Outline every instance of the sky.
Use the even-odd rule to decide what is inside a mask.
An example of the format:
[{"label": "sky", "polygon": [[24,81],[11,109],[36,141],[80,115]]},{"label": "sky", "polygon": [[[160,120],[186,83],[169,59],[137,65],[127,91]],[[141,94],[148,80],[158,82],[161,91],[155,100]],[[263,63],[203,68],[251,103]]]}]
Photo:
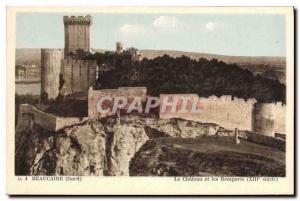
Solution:
[{"label": "sky", "polygon": [[[187,14],[161,13],[157,14],[121,13],[89,13],[93,19],[93,23],[91,27],[91,48],[114,50],[116,41],[122,42],[124,47],[135,47],[139,49],[172,50],[176,50],[227,55],[244,56],[286,56],[286,47],[285,18],[283,15],[265,14]],[[64,48],[64,34],[63,15],[86,15],[86,13],[18,13],[16,19],[16,48]]]}]

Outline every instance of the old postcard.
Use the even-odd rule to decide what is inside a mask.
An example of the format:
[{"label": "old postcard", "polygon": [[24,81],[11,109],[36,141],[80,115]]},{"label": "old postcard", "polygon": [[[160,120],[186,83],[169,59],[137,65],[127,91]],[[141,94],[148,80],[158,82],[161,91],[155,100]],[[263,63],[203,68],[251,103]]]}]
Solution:
[{"label": "old postcard", "polygon": [[13,195],[159,195],[294,195],[294,16],[293,7],[94,7],[7,7],[7,105],[7,193]]}]

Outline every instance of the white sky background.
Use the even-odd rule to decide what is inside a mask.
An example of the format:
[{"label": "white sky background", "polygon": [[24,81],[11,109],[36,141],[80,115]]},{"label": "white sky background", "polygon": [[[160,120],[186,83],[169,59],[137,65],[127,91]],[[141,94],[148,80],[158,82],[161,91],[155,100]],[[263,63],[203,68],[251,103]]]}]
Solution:
[{"label": "white sky background", "polygon": [[[285,56],[286,51],[285,38],[285,21],[284,16],[276,15],[241,15],[191,14],[127,14],[89,13],[93,18],[93,24],[91,28],[91,48],[108,49],[114,50],[116,41],[122,42],[125,47],[133,46],[139,49],[174,50],[179,50],[196,52],[243,56]],[[22,13],[17,15],[17,35],[16,42],[17,48],[60,48],[64,47],[64,29],[62,17],[67,14],[61,13]],[[86,13],[75,13],[71,15],[85,15]]]}]

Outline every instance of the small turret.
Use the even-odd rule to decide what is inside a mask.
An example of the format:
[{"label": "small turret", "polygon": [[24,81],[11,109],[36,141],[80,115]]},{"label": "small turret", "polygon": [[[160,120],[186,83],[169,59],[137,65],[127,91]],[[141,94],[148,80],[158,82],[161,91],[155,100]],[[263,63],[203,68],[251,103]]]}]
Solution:
[{"label": "small turret", "polygon": [[254,105],[253,118],[253,131],[272,137],[275,137],[275,128],[274,124],[275,120],[275,107],[274,103],[257,103]]}]

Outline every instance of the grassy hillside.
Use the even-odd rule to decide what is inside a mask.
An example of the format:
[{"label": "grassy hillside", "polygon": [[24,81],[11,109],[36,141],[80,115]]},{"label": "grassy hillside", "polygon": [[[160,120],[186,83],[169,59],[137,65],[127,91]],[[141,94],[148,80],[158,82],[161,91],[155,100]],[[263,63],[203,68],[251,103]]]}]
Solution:
[{"label": "grassy hillside", "polygon": [[160,138],[152,139],[145,143],[135,155],[130,164],[130,175],[133,176],[277,176],[281,177],[285,176],[285,153],[281,151],[271,148],[242,140],[240,144],[235,144],[233,139],[228,137],[204,136],[199,138]]}]

